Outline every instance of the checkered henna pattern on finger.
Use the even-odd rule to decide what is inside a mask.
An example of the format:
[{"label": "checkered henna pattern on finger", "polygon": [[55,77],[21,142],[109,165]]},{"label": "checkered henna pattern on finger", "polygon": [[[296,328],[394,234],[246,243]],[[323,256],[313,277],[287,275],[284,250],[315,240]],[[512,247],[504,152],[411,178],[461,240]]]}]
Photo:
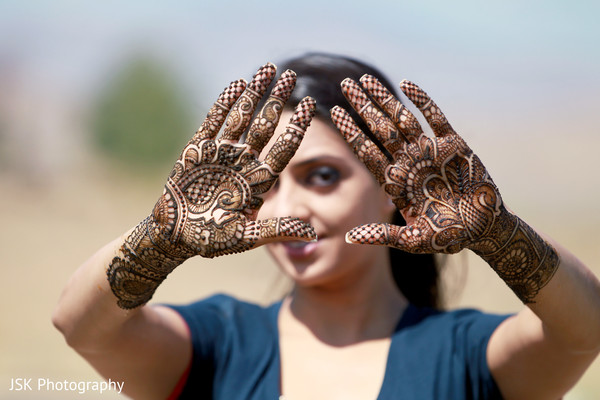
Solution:
[{"label": "checkered henna pattern on finger", "polygon": [[198,142],[204,139],[212,139],[216,137],[231,108],[235,103],[244,91],[246,87],[246,80],[240,79],[231,83],[220,95],[214,105],[210,109],[206,118],[190,142]]},{"label": "checkered henna pattern on finger", "polygon": [[407,80],[403,80],[400,85],[400,87],[403,92],[420,110],[436,136],[440,137],[448,135],[456,135],[456,133],[441,110],[431,98],[419,87],[415,84]]},{"label": "checkered henna pattern on finger", "polygon": [[382,185],[385,181],[385,170],[389,164],[387,157],[382,152],[373,141],[364,134],[352,119],[348,112],[339,106],[335,106],[331,111],[331,117],[334,124],[343,136],[347,143],[349,144],[356,155],[365,165],[378,182]]},{"label": "checkered henna pattern on finger", "polygon": [[407,140],[413,142],[417,140],[423,133],[421,126],[416,117],[384,86],[374,76],[365,74],[360,80],[362,85],[366,91],[384,111],[397,126]]}]

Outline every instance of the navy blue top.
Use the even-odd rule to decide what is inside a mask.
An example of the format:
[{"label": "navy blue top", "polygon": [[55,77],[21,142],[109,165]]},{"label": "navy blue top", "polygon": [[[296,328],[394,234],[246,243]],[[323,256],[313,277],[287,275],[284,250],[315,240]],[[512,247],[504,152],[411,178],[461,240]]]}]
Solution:
[{"label": "navy blue top", "polygon": [[[417,400],[432,399],[501,399],[499,391],[490,373],[486,359],[486,350],[489,337],[506,316],[492,315],[469,309],[444,312],[409,305],[400,320],[392,337],[385,373],[378,400],[395,399]],[[265,307],[241,301],[227,295],[218,295],[184,306],[169,306],[180,313],[189,326],[193,348],[193,357],[189,375],[179,398],[227,400],[270,399],[277,400],[280,395],[280,359],[277,320],[281,302]]]}]

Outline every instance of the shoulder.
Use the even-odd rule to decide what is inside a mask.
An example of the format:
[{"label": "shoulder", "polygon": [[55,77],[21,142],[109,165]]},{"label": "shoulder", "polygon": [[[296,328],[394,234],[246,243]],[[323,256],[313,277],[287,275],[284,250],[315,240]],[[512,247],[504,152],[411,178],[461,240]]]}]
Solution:
[{"label": "shoulder", "polygon": [[[183,318],[192,332],[196,329],[204,330],[209,329],[212,331],[231,328],[240,328],[251,326],[269,325],[278,308],[279,302],[266,307],[253,303],[241,300],[226,294],[219,294],[185,305],[168,305],[173,309],[179,313]],[[209,332],[203,332],[207,335],[211,336]]]},{"label": "shoulder", "polygon": [[273,367],[277,352],[277,315],[280,303],[264,306],[240,300],[228,295],[218,294],[196,302],[185,305],[168,305],[181,315],[188,326],[190,333],[193,353],[189,372],[183,392],[182,398],[205,398],[211,393],[217,398],[250,398],[243,395],[232,396],[230,392],[249,393],[256,381],[247,377],[253,377],[258,369],[268,371]]},{"label": "shoulder", "polygon": [[404,356],[412,359],[416,363],[425,363],[429,360],[433,369],[441,368],[445,370],[468,367],[486,368],[486,352],[489,340],[495,330],[508,316],[486,313],[473,309],[461,309],[449,311],[442,311],[409,306],[394,334],[394,339],[398,345],[395,350],[404,351]]},{"label": "shoulder", "polygon": [[496,328],[508,316],[485,313],[474,309],[463,309],[444,311],[416,307],[411,305],[406,311],[393,335],[389,364],[391,374],[394,378],[392,386],[397,386],[398,394],[402,391],[408,393],[406,398],[458,398],[485,399],[498,397],[498,390],[489,371],[486,359],[486,350],[489,339]]},{"label": "shoulder", "polygon": [[206,312],[213,312],[222,314],[226,316],[230,316],[241,310],[252,312],[263,312],[267,308],[257,304],[238,299],[235,297],[221,293],[184,305],[168,305],[172,308],[183,313]]},{"label": "shoulder", "polygon": [[430,331],[434,333],[448,330],[452,331],[459,330],[463,332],[478,332],[491,334],[499,324],[510,315],[506,315],[486,313],[476,309],[472,309],[468,308],[444,311],[427,308],[420,308],[411,305],[406,311],[398,327],[398,330],[416,331],[425,332]]}]

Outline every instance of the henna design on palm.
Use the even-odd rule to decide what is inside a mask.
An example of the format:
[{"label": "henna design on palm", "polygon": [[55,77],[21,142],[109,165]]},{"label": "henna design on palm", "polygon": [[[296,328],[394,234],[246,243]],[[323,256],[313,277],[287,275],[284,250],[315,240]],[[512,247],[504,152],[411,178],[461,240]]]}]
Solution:
[{"label": "henna design on palm", "polygon": [[[126,239],[118,255],[112,261],[107,272],[110,284],[121,308],[134,308],[150,300],[156,288],[174,268],[190,257],[197,255],[210,258],[222,255],[243,252],[271,241],[290,239],[312,240],[317,237],[310,225],[296,218],[284,217],[256,221],[256,214],[263,201],[260,196],[270,188],[296,151],[315,112],[315,101],[307,96],[299,104],[284,132],[279,137],[262,163],[257,157],[273,134],[285,103],[289,99],[297,78],[293,71],[285,71],[277,81],[265,105],[249,127],[257,105],[275,76],[276,68],[270,63],[261,67],[248,85],[242,80],[232,82],[219,97],[199,129],[183,150],[168,178],[162,194],[149,217],[140,223]],[[239,139],[248,128],[248,134],[244,143],[238,143]],[[220,138],[216,137],[224,123],[224,130]]]},{"label": "henna design on palm", "polygon": [[[370,139],[359,129],[346,111],[338,106],[331,110],[332,119],[358,157],[372,173],[406,219],[407,227],[381,223],[374,223],[356,227],[347,233],[347,241],[352,243],[388,245],[413,253],[455,253],[467,247],[484,258],[524,303],[532,302],[539,291],[551,278],[558,267],[559,261],[556,251],[530,227],[506,209],[496,186],[481,161],[451,126],[439,108],[421,88],[409,81],[401,82],[401,89],[423,114],[434,133],[434,138],[425,135],[416,117],[374,77],[365,74],[359,84],[349,79],[342,81],[342,91],[352,106],[366,123],[374,137]],[[372,140],[378,141],[385,150],[381,150]]]}]

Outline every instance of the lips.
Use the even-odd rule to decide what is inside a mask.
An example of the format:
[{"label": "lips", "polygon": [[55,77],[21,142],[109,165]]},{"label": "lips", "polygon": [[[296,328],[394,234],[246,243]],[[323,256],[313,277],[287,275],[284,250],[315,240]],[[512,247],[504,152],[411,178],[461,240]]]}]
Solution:
[{"label": "lips", "polygon": [[316,250],[320,241],[305,242],[303,241],[289,241],[287,242],[281,242],[284,248],[288,257],[297,259],[302,258],[306,258],[312,255]]}]

